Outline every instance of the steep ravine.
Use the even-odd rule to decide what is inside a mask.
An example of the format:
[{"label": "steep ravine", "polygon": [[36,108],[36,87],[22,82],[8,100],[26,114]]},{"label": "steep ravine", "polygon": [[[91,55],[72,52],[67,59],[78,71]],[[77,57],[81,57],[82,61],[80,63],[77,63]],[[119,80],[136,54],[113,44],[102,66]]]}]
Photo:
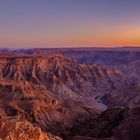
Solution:
[{"label": "steep ravine", "polygon": [[[12,118],[22,119],[27,121],[40,127],[44,132],[48,132],[57,135],[64,136],[70,128],[72,128],[75,122],[82,122],[94,115],[98,114],[105,109],[101,102],[99,103],[100,98],[105,94],[107,94],[117,89],[124,89],[129,88],[130,82],[120,71],[116,69],[106,68],[101,65],[96,65],[78,64],[73,61],[63,57],[64,56],[41,56],[35,55],[18,56],[14,55],[6,56],[0,56],[0,115],[1,119]],[[98,100],[95,99],[99,96]]]}]

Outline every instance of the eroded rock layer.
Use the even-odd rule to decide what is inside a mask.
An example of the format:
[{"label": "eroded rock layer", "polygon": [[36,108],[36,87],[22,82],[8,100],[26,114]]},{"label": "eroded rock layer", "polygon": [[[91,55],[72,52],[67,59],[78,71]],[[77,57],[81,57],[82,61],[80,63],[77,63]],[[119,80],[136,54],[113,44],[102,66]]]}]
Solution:
[{"label": "eroded rock layer", "polygon": [[[47,132],[47,134],[51,133],[65,138],[68,133],[70,137],[72,132],[71,130],[77,123],[80,124],[86,120],[90,120],[92,115],[94,117],[98,114],[105,110],[109,107],[114,103],[115,105],[119,102],[119,98],[117,98],[117,103],[114,102],[112,103],[108,98],[109,95],[118,91],[119,95],[123,95],[125,90],[132,88],[135,84],[124,75],[120,70],[111,68],[107,68],[103,65],[85,64],[77,64],[75,61],[65,58],[61,55],[33,55],[1,55],[0,58],[0,116],[1,120],[8,119],[16,119],[22,122],[18,122],[12,122],[6,122],[5,126],[9,125],[13,125],[12,129],[16,129],[17,123],[22,124],[26,126],[26,122],[33,124],[37,126],[43,131],[41,135]],[[101,136],[107,137],[112,135],[112,126],[106,128],[106,124],[104,124],[106,129],[108,129],[109,133],[102,131],[99,127],[100,133],[96,130],[90,129],[98,135],[93,135],[93,137],[97,138]],[[115,128],[119,122],[115,119]],[[10,131],[8,131],[6,137],[10,136]],[[135,104],[137,102],[133,100],[132,104]],[[114,120],[118,115],[115,113]],[[128,102],[124,102],[125,105],[128,105]],[[34,127],[32,126],[33,131],[34,133]],[[112,95],[118,95],[117,93]],[[16,135],[14,132],[12,135]],[[31,137],[28,134],[27,137]],[[82,137],[80,136],[74,136],[77,137]],[[23,127],[21,131],[25,128]],[[109,125],[110,121],[107,124]]]}]

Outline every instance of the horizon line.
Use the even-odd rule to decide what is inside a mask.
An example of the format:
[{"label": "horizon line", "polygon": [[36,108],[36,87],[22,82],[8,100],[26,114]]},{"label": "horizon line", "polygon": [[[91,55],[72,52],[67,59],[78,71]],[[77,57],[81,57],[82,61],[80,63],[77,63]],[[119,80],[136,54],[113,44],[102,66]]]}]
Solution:
[{"label": "horizon line", "polygon": [[90,48],[95,49],[114,49],[125,48],[123,49],[128,48],[139,48],[140,50],[140,46],[120,46],[106,47],[97,47],[93,46],[85,47],[87,46],[84,46],[80,47],[29,47],[27,48],[23,47],[19,48],[15,47],[0,47],[0,50],[4,49],[2,50],[4,50],[8,49],[6,50],[13,50],[13,49],[18,50],[22,50],[37,49],[89,49],[87,48],[92,49]]}]

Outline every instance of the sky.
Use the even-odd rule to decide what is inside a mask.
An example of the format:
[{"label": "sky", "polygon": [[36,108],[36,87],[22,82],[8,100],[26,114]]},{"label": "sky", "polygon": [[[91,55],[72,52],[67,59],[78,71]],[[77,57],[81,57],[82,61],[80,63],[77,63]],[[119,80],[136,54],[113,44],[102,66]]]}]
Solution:
[{"label": "sky", "polygon": [[109,47],[132,46],[140,46],[140,0],[0,0],[0,48],[21,48],[44,47]]}]

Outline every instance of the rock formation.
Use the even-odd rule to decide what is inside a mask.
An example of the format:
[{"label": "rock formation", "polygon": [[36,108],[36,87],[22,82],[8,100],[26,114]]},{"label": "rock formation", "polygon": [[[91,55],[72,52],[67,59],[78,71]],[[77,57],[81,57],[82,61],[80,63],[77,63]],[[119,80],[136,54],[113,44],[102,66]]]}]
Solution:
[{"label": "rock formation", "polygon": [[[60,54],[42,54],[34,53],[30,55],[26,54],[19,55],[13,54],[8,55],[4,54],[0,56],[0,119],[1,123],[0,126],[1,136],[0,134],[1,139],[6,139],[10,138],[14,140],[19,139],[29,139],[30,134],[24,132],[24,130],[30,133],[34,133],[32,139],[45,138],[49,140],[61,139],[54,136],[56,135],[68,140],[68,138],[79,139],[103,138],[104,139],[108,138],[110,139],[114,136],[119,137],[115,132],[119,131],[124,127],[119,124],[122,124],[122,118],[124,110],[120,108],[118,109],[107,110],[101,114],[100,113],[110,107],[117,107],[139,105],[139,83],[130,79],[120,70],[116,68],[107,68],[106,66],[94,64],[83,64],[77,63],[71,59],[66,58]],[[85,123],[87,120],[90,124]],[[84,126],[84,130],[80,128]],[[112,131],[114,127],[116,131]],[[6,133],[4,133],[4,129],[6,129]],[[13,133],[12,129],[15,130]]]},{"label": "rock formation", "polygon": [[107,110],[96,116],[92,117],[84,122],[79,124],[77,124],[68,132],[71,132],[67,134],[66,139],[73,140],[138,140],[140,137],[139,129],[140,127],[140,119],[139,121],[140,115],[140,107],[135,107],[133,108],[114,108]]},{"label": "rock formation", "polygon": [[54,136],[51,134],[42,132],[40,128],[33,126],[30,122],[26,121],[20,121],[16,119],[13,119],[7,118],[7,120],[1,120],[0,123],[0,139],[3,140],[62,140],[62,139],[56,136]]}]

